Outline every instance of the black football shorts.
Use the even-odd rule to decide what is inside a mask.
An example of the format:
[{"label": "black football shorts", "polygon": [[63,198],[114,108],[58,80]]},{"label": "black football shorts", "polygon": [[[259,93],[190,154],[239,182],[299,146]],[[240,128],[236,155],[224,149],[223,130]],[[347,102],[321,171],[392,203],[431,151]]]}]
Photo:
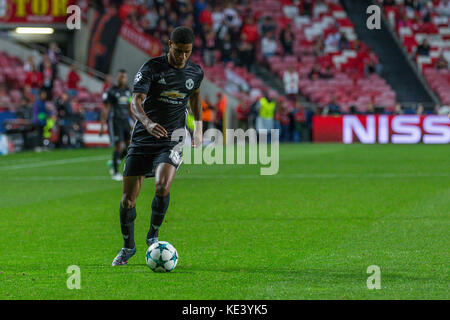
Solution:
[{"label": "black football shorts", "polygon": [[123,176],[139,176],[154,177],[156,168],[161,163],[168,163],[172,165],[177,169],[178,169],[182,162],[182,152],[172,146],[162,146],[158,146],[141,148],[137,147],[129,147],[125,162]]},{"label": "black football shorts", "polygon": [[129,141],[131,137],[130,131],[131,131],[130,123],[129,123],[128,119],[110,119],[108,123],[108,130],[111,144],[113,144],[117,142],[124,142],[128,140]]}]

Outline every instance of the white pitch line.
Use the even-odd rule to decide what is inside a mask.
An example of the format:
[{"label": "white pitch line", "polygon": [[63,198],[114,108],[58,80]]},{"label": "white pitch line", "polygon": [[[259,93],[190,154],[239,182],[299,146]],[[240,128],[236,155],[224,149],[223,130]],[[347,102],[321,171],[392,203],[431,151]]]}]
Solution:
[{"label": "white pitch line", "polygon": [[25,169],[30,168],[43,167],[55,165],[62,165],[74,163],[88,162],[92,161],[105,160],[106,160],[110,157],[102,155],[104,156],[79,157],[75,158],[68,158],[59,160],[47,161],[36,162],[23,164],[21,165],[16,165],[0,166],[0,171],[14,170],[19,169]]},{"label": "white pitch line", "polygon": [[[280,174],[271,176],[251,175],[246,174],[246,175],[233,174],[227,175],[179,175],[174,179],[261,179],[265,178],[269,179],[273,178],[294,179],[308,178],[319,179],[341,179],[339,178],[361,179],[368,178],[381,179],[390,178],[388,179],[403,178],[422,178],[445,177],[450,177],[450,173],[405,173],[401,174],[395,173],[387,173],[375,174],[370,174]],[[112,180],[109,176],[30,176],[28,177],[2,177],[2,180],[25,181],[68,181],[73,180],[86,181],[90,180],[97,181],[105,180],[104,181]]]}]

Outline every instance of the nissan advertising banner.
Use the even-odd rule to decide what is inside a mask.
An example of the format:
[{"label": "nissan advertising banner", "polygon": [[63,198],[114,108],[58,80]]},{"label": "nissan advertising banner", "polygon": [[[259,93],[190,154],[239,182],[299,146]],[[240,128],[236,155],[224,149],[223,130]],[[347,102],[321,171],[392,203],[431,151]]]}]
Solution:
[{"label": "nissan advertising banner", "polygon": [[448,116],[434,115],[428,115],[424,116],[416,115],[345,115],[341,116],[313,116],[313,142],[339,142],[347,144],[356,143],[373,144],[377,143],[384,144],[388,143],[399,144],[414,144],[418,143],[431,144],[446,144],[450,143],[450,120]]}]

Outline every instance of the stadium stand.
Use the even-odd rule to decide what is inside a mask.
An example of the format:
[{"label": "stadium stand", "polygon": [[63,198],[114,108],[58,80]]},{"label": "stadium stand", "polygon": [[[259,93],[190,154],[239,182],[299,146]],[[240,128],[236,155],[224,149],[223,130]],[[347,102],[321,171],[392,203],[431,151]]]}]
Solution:
[{"label": "stadium stand", "polygon": [[436,0],[423,2],[417,1],[379,1],[380,5],[383,4],[384,12],[406,50],[411,56],[417,65],[419,71],[423,74],[431,89],[436,93],[443,104],[450,104],[450,74],[448,66],[450,59],[450,29],[449,25],[450,7],[450,1],[446,0]]}]

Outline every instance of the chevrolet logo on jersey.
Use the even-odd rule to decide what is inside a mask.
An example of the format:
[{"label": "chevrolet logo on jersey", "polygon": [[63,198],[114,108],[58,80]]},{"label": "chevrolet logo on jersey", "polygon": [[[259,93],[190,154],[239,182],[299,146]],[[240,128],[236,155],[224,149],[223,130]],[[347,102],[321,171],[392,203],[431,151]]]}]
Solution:
[{"label": "chevrolet logo on jersey", "polygon": [[120,96],[118,100],[118,103],[121,104],[128,104],[129,102],[129,97],[127,96]]},{"label": "chevrolet logo on jersey", "polygon": [[161,96],[173,99],[184,99],[186,96],[186,94],[178,91],[179,90],[174,90],[170,91],[165,91],[160,94]]}]

